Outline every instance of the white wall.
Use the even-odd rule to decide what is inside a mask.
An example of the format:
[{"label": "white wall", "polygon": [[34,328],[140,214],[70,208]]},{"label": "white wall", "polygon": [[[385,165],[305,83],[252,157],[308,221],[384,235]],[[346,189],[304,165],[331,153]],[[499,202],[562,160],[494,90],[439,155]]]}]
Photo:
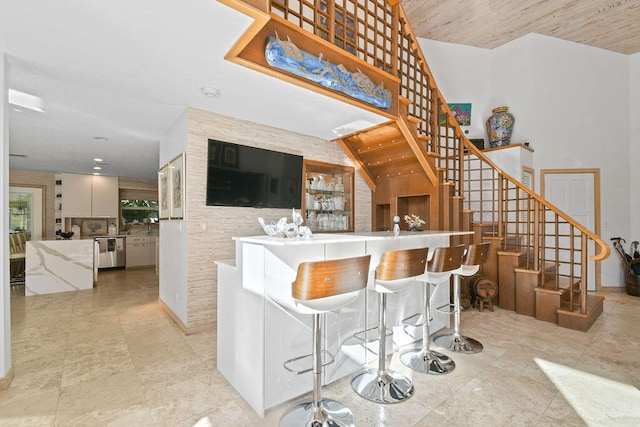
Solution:
[{"label": "white wall", "polygon": [[[491,51],[491,108],[502,106],[507,106],[515,118],[514,128],[511,139],[512,143],[532,142],[531,137],[537,125],[531,118],[536,117],[535,106],[533,99],[535,95],[533,74],[533,66],[532,41],[529,35],[515,40]],[[537,156],[537,152],[534,156],[534,168]],[[492,112],[488,111],[487,117]]]},{"label": "white wall", "polygon": [[[472,115],[482,108],[484,121],[494,106],[507,105],[516,118],[512,142],[529,142],[535,151],[533,165],[536,170],[555,168],[601,168],[601,224],[602,238],[607,241],[612,237],[620,235],[630,240],[640,240],[640,235],[631,229],[632,212],[638,212],[640,200],[632,208],[630,200],[633,196],[630,183],[634,167],[640,157],[638,121],[640,105],[639,87],[640,59],[600,49],[536,34],[530,34],[493,50],[464,47],[421,39],[421,45],[429,65],[447,102],[455,102],[448,97],[453,96],[473,102]],[[624,286],[619,260],[614,252],[602,265],[602,286]],[[467,66],[471,59],[486,65],[486,71]],[[475,106],[474,100],[479,100],[480,109]],[[535,183],[539,190],[539,172]],[[632,162],[625,161],[628,155]]]},{"label": "white wall", "polygon": [[[187,281],[188,262],[187,243],[188,239],[187,233],[186,220],[160,221],[159,236],[159,297],[186,326],[187,322],[188,288]],[[159,167],[164,165],[181,153],[187,151],[188,114],[186,109],[182,114],[171,126],[161,140],[159,157],[160,161]]]},{"label": "white wall", "polygon": [[630,131],[630,145],[629,165],[631,186],[630,197],[630,216],[631,220],[629,237],[628,240],[640,240],[640,197],[637,196],[640,190],[636,187],[640,182],[640,52],[629,57],[629,83],[630,104],[629,109]]},{"label": "white wall", "polygon": [[[0,274],[2,278],[0,289],[0,380],[6,377],[11,367],[11,341],[9,275],[9,249],[8,238],[1,238],[0,243]],[[5,207],[9,205],[8,197],[9,191],[9,113],[7,101],[8,81],[8,65],[5,54],[0,50],[0,143],[2,167],[0,171],[0,206]],[[9,224],[8,209],[2,208],[0,215],[0,235],[9,236]]]},{"label": "white wall", "polygon": [[491,50],[423,39],[419,39],[419,43],[435,79],[436,83],[440,89],[447,103],[472,103],[471,120],[471,125],[463,128],[468,138],[483,138],[488,146],[485,129],[485,121],[491,114],[491,110],[494,106],[490,105],[491,99]]},{"label": "white wall", "polygon": [[[536,169],[570,168],[600,168],[601,188],[601,237],[606,241],[615,236],[630,238],[630,170],[626,158],[629,154],[629,76],[628,56],[604,50],[544,36],[536,35],[533,49],[534,61],[534,109],[537,122],[532,142],[536,150],[535,165]],[[625,286],[617,254],[613,253],[602,265],[602,286]]]}]

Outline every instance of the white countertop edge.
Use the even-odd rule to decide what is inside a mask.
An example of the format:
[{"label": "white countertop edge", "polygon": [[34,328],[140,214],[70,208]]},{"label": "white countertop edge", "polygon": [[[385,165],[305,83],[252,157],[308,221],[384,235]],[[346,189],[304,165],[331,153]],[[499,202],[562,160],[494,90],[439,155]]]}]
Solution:
[{"label": "white countertop edge", "polygon": [[473,234],[473,231],[442,231],[426,230],[428,231],[416,232],[401,231],[400,236],[394,236],[391,231],[373,232],[335,233],[336,234],[320,233],[314,234],[309,238],[287,238],[273,237],[264,235],[260,236],[232,237],[232,239],[238,242],[277,246],[302,245],[307,245],[333,243],[344,243],[364,241],[395,239],[409,239],[430,236],[444,236],[467,235]]}]

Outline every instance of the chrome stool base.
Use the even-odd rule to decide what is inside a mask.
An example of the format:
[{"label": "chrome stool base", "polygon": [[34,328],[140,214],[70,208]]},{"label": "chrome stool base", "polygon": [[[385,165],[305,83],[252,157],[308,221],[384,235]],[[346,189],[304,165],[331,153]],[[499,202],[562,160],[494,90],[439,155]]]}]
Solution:
[{"label": "chrome stool base", "polygon": [[444,354],[432,350],[416,349],[401,352],[400,359],[403,364],[415,371],[426,374],[446,374],[452,372],[455,368],[455,364],[453,360]]},{"label": "chrome stool base", "polygon": [[439,347],[452,351],[460,353],[472,354],[481,352],[483,349],[483,345],[475,339],[457,334],[459,335],[453,334],[447,334],[436,336],[432,341]]},{"label": "chrome stool base", "polygon": [[380,371],[376,369],[368,369],[354,376],[351,383],[356,393],[365,399],[379,403],[396,403],[404,401],[413,395],[414,391],[414,387],[411,380],[406,376],[394,371],[388,370]]},{"label": "chrome stool base", "polygon": [[308,399],[300,402],[289,408],[280,421],[280,427],[298,427],[302,426],[317,427],[355,427],[354,417],[351,411],[341,403],[330,399],[322,399],[319,406],[315,406],[313,399]]}]

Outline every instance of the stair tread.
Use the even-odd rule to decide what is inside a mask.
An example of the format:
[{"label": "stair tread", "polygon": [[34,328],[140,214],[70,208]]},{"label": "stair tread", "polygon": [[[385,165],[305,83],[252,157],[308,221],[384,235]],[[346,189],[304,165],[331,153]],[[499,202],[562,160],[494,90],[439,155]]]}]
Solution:
[{"label": "stair tread", "polygon": [[[575,290],[576,287],[580,285],[580,281],[581,280],[577,279],[572,283],[571,279],[565,276],[561,276],[557,279],[559,280],[558,287],[559,288],[564,290],[568,290],[572,288]],[[552,276],[543,283],[541,287],[545,288],[549,288],[553,289],[556,288],[555,281],[555,276]]]}]

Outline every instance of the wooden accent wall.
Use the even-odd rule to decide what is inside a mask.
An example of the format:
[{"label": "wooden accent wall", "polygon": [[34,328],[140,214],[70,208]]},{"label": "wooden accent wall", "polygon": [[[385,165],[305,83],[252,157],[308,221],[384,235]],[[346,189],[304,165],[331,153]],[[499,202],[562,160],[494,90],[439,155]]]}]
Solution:
[{"label": "wooden accent wall", "polygon": [[[262,235],[263,231],[257,220],[259,216],[273,221],[285,216],[291,218],[291,211],[287,209],[264,209],[206,206],[206,180],[208,139],[214,139],[266,149],[301,155],[307,159],[352,166],[349,160],[337,143],[191,108],[188,111],[188,144],[186,162],[187,207],[188,262],[187,295],[188,299],[187,324],[188,331],[215,328],[217,293],[217,269],[214,260],[235,259],[235,244],[231,237],[240,236]],[[355,207],[354,230],[359,231],[370,231],[370,221],[371,191],[360,175],[356,173],[355,182]]]},{"label": "wooden accent wall", "polygon": [[[403,218],[407,214],[416,214],[427,222],[423,229],[438,229],[438,219],[439,197],[437,187],[432,185],[425,173],[419,172],[413,174],[380,179],[376,179],[376,190],[373,197],[372,208],[374,217],[372,226],[374,231],[383,231],[393,228],[392,217],[397,214],[401,217],[400,228],[406,231],[407,225]],[[378,208],[388,204],[389,210]]]}]

